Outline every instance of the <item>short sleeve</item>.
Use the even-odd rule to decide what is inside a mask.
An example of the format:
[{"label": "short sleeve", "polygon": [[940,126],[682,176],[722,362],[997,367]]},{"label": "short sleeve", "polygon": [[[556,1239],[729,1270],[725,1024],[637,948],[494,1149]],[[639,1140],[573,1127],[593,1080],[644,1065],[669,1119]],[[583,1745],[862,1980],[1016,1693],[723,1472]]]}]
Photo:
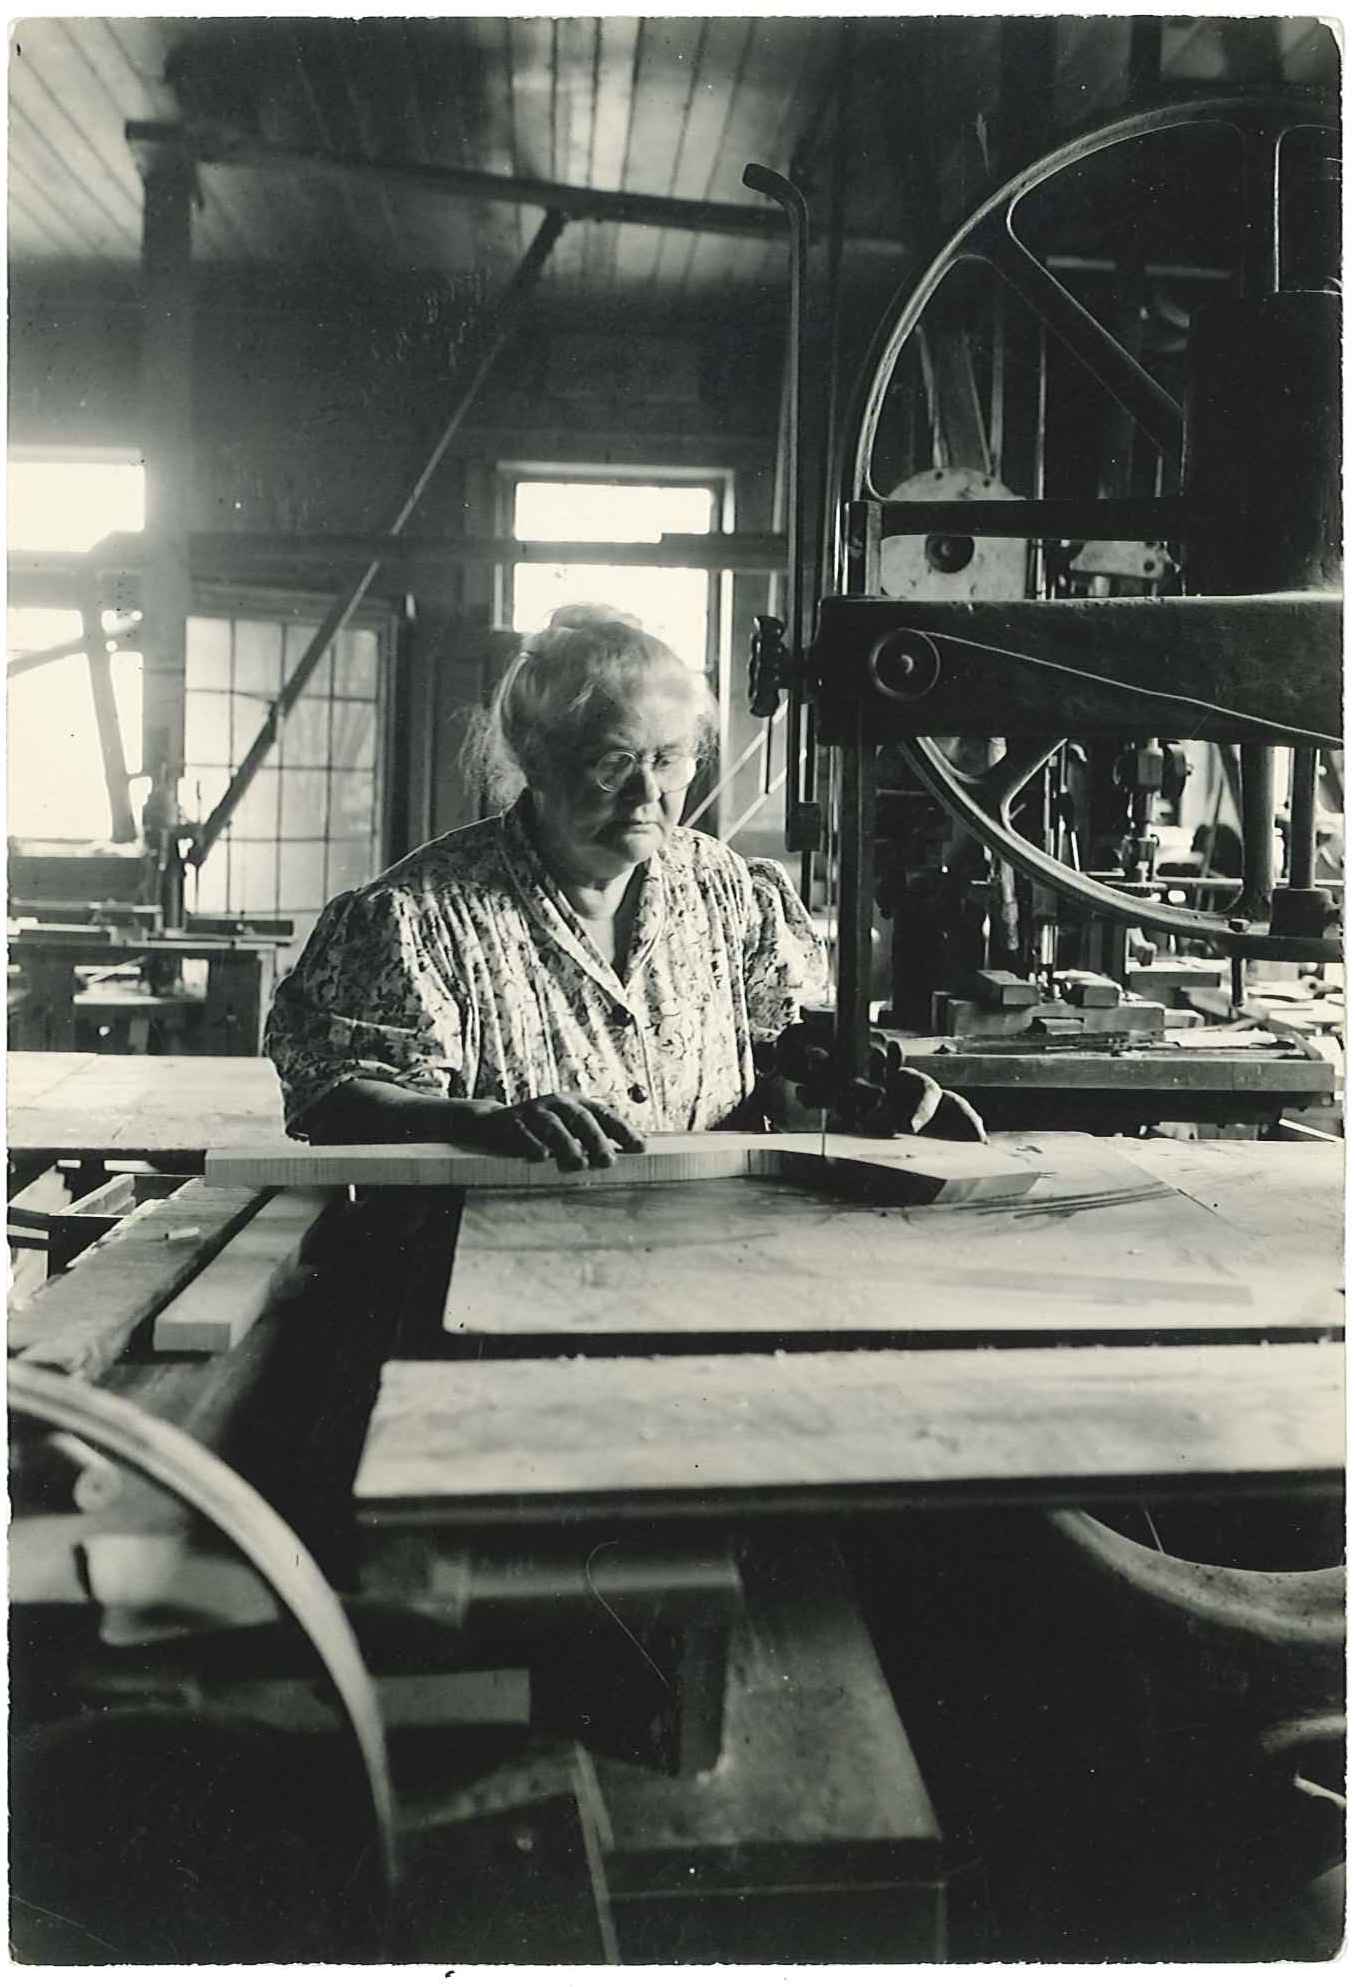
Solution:
[{"label": "short sleeve", "polygon": [[286,1128],[292,1135],[305,1136],[305,1119],[330,1092],[351,1076],[377,1077],[434,1095],[459,1095],[465,1061],[462,1006],[445,951],[436,941],[412,894],[390,885],[342,895],[326,906],[299,960],[278,987],[265,1031],[265,1051],[277,1068],[283,1092]]},{"label": "short sleeve", "polygon": [[744,949],[746,998],[753,1040],[770,1041],[799,1019],[801,1006],[821,1004],[827,999],[828,979],[825,951],[808,914],[779,862],[757,857],[748,861],[752,892]]}]

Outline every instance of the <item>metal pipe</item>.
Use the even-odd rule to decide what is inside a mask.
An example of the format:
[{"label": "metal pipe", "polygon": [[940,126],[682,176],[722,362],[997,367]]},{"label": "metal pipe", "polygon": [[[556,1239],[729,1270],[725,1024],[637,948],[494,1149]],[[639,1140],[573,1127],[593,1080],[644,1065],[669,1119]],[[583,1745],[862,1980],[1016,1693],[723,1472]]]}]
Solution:
[{"label": "metal pipe", "polygon": [[143,183],[142,267],[145,289],[141,363],[145,473],[145,541],[142,606],[143,701],[141,763],[152,784],[143,811],[143,830],[156,858],[158,898],[168,924],[182,919],[182,866],[178,857],[179,781],[183,770],[187,624],[192,605],[187,536],[194,497],[192,398],[193,345],[192,210],[197,187],[192,158],[173,137],[134,148]]},{"label": "metal pipe", "polygon": [[754,162],[744,168],[743,183],[775,200],[783,210],[788,225],[790,252],[786,392],[788,441],[786,475],[789,586],[788,621],[791,668],[787,707],[784,840],[788,850],[799,850],[803,755],[802,720],[804,700],[801,670],[810,639],[806,607],[807,553],[807,506],[804,486],[805,450],[805,404],[801,388],[805,337],[805,291],[809,254],[809,211],[803,193],[790,179]]},{"label": "metal pipe", "polygon": [[[371,559],[350,588],[336,599],[302,655],[222,797],[199,832],[189,859],[200,866],[206,859],[271,749],[280,727],[331,643],[344,629],[366,595],[381,566],[381,559]],[[562,213],[547,213],[500,303],[496,323],[441,435],[387,529],[387,536],[398,537],[430,484],[516,322],[517,316],[567,223]]]},{"label": "metal pipe", "polygon": [[1240,744],[1242,869],[1244,881],[1240,899],[1229,908],[1235,917],[1251,920],[1265,919],[1269,912],[1274,879],[1275,791],[1275,748],[1269,745],[1248,742]]},{"label": "metal pipe", "polygon": [[1289,887],[1294,890],[1310,890],[1315,885],[1315,857],[1317,752],[1315,748],[1296,748],[1293,753],[1289,840]]}]

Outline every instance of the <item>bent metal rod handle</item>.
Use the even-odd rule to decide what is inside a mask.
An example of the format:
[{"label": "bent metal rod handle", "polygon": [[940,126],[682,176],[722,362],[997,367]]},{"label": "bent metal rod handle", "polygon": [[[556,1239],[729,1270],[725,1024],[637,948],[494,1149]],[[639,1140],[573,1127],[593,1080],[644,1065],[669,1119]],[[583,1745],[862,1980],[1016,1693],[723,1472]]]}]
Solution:
[{"label": "bent metal rod handle", "polygon": [[805,300],[809,245],[809,210],[804,196],[794,182],[766,166],[750,162],[742,175],[743,185],[776,201],[786,216],[789,232],[790,264],[786,388],[788,465],[786,481],[789,588],[790,672],[786,748],[785,822],[788,847],[794,846],[793,825],[802,799],[802,697],[800,668],[808,643],[805,609],[805,513],[801,470],[806,455],[802,371],[805,336]]}]

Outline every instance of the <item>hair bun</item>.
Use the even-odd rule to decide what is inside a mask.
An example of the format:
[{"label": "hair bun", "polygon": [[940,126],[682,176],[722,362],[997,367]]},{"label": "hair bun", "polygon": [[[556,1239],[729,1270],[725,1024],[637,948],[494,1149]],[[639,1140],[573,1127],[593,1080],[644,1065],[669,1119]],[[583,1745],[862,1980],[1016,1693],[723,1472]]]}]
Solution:
[{"label": "hair bun", "polygon": [[549,628],[584,628],[601,625],[618,624],[637,630],[643,629],[639,618],[602,603],[570,603],[557,608],[552,614],[548,624]]}]

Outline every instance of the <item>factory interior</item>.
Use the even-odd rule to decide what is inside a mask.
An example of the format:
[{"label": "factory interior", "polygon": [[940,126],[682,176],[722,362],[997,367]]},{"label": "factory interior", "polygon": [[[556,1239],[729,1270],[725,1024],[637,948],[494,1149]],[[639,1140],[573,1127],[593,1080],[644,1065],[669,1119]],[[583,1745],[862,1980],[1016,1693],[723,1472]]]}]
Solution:
[{"label": "factory interior", "polygon": [[[911,14],[542,17],[399,12],[358,17],[36,17],[10,23],[7,761],[11,1955],[29,1965],[288,1963],[591,1965],[1331,1960],[1342,1942],[1345,1825],[1340,30],[1317,15]],[[542,867],[564,949],[512,970],[467,912],[438,927],[516,1044],[598,990],[629,1137],[568,1077],[517,1093],[426,1044],[379,969],[324,1008],[341,923],[406,898],[380,874],[465,876],[518,833]],[[662,677],[613,676],[612,729],[568,790],[653,853],[606,872],[668,925],[588,924],[546,772],[521,752],[521,799],[502,812],[474,741],[548,665],[551,616],[581,604]],[[785,921],[734,949],[787,1026],[748,1026],[737,1112],[661,1106],[719,1084],[710,988],[652,1020],[653,963],[677,927],[680,860]],[[288,987],[338,1074],[303,1133],[279,1083]],[[397,1091],[403,1130],[315,1132],[336,1098]],[[711,713],[705,746],[622,723],[679,703]],[[559,1157],[582,1107],[588,1164]],[[435,971],[420,924],[401,970]]]}]

